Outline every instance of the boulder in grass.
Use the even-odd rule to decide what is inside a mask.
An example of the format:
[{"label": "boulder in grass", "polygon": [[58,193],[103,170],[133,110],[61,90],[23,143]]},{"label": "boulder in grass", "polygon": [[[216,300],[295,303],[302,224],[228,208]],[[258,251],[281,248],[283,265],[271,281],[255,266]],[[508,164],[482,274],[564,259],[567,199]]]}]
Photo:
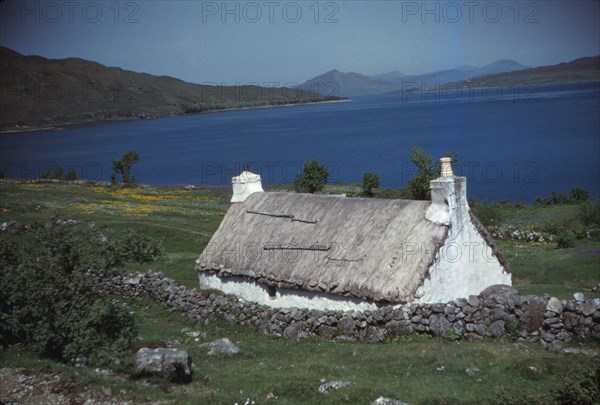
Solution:
[{"label": "boulder in grass", "polygon": [[209,349],[207,354],[211,356],[218,355],[226,355],[231,356],[236,354],[240,352],[240,349],[236,346],[227,338],[222,338],[211,342],[200,345],[201,348],[207,348]]},{"label": "boulder in grass", "polygon": [[164,375],[173,380],[180,381],[190,381],[192,374],[192,359],[186,351],[177,349],[167,348],[158,348],[154,349],[146,348],[141,348],[136,354],[136,359],[135,363],[137,371],[141,374],[149,374]]}]

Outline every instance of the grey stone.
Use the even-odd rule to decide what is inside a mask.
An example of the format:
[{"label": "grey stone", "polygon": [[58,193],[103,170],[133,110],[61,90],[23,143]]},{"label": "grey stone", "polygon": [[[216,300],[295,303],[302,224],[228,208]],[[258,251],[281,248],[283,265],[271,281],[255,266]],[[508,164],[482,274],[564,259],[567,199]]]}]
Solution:
[{"label": "grey stone", "polygon": [[588,316],[592,315],[596,310],[595,306],[592,301],[588,301],[583,305],[582,310],[583,315]]},{"label": "grey stone", "polygon": [[555,324],[557,324],[561,322],[560,318],[556,317],[551,317],[553,318],[546,318],[542,323],[543,326],[549,326]]},{"label": "grey stone", "polygon": [[331,381],[321,384],[318,389],[319,392],[324,394],[328,394],[328,393],[339,389],[344,388],[352,384],[351,382],[338,380],[339,381]]},{"label": "grey stone", "polygon": [[485,334],[486,328],[484,324],[480,323],[476,325],[475,332],[475,333],[482,336]]},{"label": "grey stone", "polygon": [[383,342],[385,339],[385,334],[383,329],[378,327],[372,326],[367,327],[366,340],[369,343],[376,343]]},{"label": "grey stone", "polygon": [[346,316],[345,315],[338,323],[338,329],[342,335],[349,335],[353,334],[356,324],[356,323],[352,317]]},{"label": "grey stone", "polygon": [[563,314],[563,318],[565,326],[568,329],[572,329],[578,325],[579,323],[579,317],[578,315],[571,312],[564,312]]},{"label": "grey stone", "polygon": [[207,354],[211,356],[223,354],[231,356],[240,352],[240,349],[236,346],[227,338],[222,338],[211,342],[200,345],[201,348],[208,348],[209,350]]},{"label": "grey stone", "polygon": [[465,323],[462,321],[458,321],[453,324],[453,328],[456,334],[461,335],[463,335],[465,332]]},{"label": "grey stone", "polygon": [[547,345],[546,349],[549,351],[553,352],[557,352],[560,351],[563,345],[563,342],[559,340],[555,340],[553,341]]},{"label": "grey stone", "polygon": [[548,301],[546,307],[546,311],[550,311],[555,313],[558,314],[562,313],[563,307],[561,302],[558,298],[554,297],[551,297]]},{"label": "grey stone", "polygon": [[511,286],[502,284],[499,284],[488,287],[480,293],[479,297],[484,299],[489,298],[493,298],[495,299],[499,297],[510,298],[515,297],[513,296],[518,295],[518,291]]},{"label": "grey stone", "polygon": [[468,304],[473,307],[477,307],[479,306],[481,301],[480,300],[476,295],[470,295],[468,298]]},{"label": "grey stone", "polygon": [[489,332],[492,337],[499,337],[505,334],[505,322],[501,320],[498,320],[490,325],[489,328]]},{"label": "grey stone", "polygon": [[578,292],[573,294],[573,299],[577,302],[582,302],[586,299],[585,298],[583,294],[583,293]]},{"label": "grey stone", "polygon": [[288,327],[284,329],[283,334],[284,337],[292,341],[297,342],[302,339],[310,336],[305,331],[305,324],[302,322],[292,322]]},{"label": "grey stone", "polygon": [[570,341],[571,339],[571,337],[569,333],[565,331],[561,331],[563,332],[558,333],[556,337],[558,339],[564,342]]},{"label": "grey stone", "polygon": [[434,336],[446,336],[447,331],[450,326],[450,324],[446,318],[442,315],[431,315],[429,319],[430,322],[429,329]]},{"label": "grey stone", "polygon": [[505,323],[505,326],[506,330],[515,332],[514,331],[515,329],[518,325],[518,321],[516,315],[512,314],[508,314],[510,315],[506,315],[503,319]]},{"label": "grey stone", "polygon": [[412,334],[414,330],[413,325],[408,321],[398,321],[394,320],[389,322],[385,325],[387,336],[393,338],[402,335]]},{"label": "grey stone", "polygon": [[480,369],[476,367],[470,367],[465,370],[466,374],[470,377],[472,377],[476,374],[480,372]]},{"label": "grey stone", "polygon": [[464,298],[458,298],[456,301],[456,306],[460,308],[462,308],[468,305],[469,305],[468,300],[467,300]]},{"label": "grey stone", "polygon": [[326,325],[322,325],[318,328],[317,332],[319,336],[324,337],[330,339],[332,339],[338,335],[338,331],[337,327],[330,326]]},{"label": "grey stone", "polygon": [[145,347],[138,350],[135,361],[136,370],[142,374],[164,374],[172,378],[184,380],[191,380],[192,371],[191,367],[192,363],[192,359],[186,351],[177,349],[165,348],[150,349]]},{"label": "grey stone", "polygon": [[371,405],[409,405],[409,404],[402,401],[390,398],[382,397],[380,397],[371,403]]}]

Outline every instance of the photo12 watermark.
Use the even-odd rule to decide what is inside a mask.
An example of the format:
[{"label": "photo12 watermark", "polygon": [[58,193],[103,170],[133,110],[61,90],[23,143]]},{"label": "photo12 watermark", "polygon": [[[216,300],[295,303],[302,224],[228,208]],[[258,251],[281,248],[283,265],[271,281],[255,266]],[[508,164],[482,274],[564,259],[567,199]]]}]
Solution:
[{"label": "photo12 watermark", "polygon": [[19,1],[10,0],[0,2],[0,22],[5,23],[67,23],[71,24],[80,23],[90,23],[94,24],[106,21],[118,24],[126,24],[139,23],[140,9],[140,2],[126,1],[121,2],[117,1]]},{"label": "photo12 watermark", "polygon": [[487,102],[494,103],[503,100],[508,100],[521,103],[533,103],[538,102],[539,85],[535,83],[513,84],[512,85],[491,83],[482,84],[478,83],[472,83],[469,79],[461,82],[457,82],[441,83],[437,82],[431,83],[419,81],[412,81],[402,82],[400,91],[403,102],[442,103],[451,103],[466,102],[470,103],[479,102]]},{"label": "photo12 watermark", "polygon": [[260,2],[250,1],[202,1],[201,19],[202,23],[218,22],[223,23],[274,23],[278,22],[293,23],[306,22],[330,24],[339,22],[340,10],[338,2],[328,1],[264,1]]},{"label": "photo12 watermark", "polygon": [[401,23],[417,22],[426,23],[475,23],[479,22],[492,23],[499,23],[503,21],[530,24],[540,22],[539,18],[540,2],[526,1],[436,1],[401,1]]},{"label": "photo12 watermark", "polygon": [[107,85],[90,82],[66,81],[39,81],[19,82],[1,81],[0,86],[0,102],[5,103],[14,103],[18,105],[45,104],[61,103],[66,104],[78,104],[83,103],[92,104],[105,102],[118,104],[137,103],[141,101],[139,93],[139,84],[132,81],[122,82],[115,81]]},{"label": "photo12 watermark", "polygon": [[99,181],[108,180],[108,175],[99,162],[79,162],[71,161],[59,162],[55,161],[45,163],[21,161],[2,161],[0,164],[0,178],[15,180],[35,180],[39,179],[56,180],[73,180],[84,179],[87,181]]},{"label": "photo12 watermark", "polygon": [[[453,169],[456,175],[465,177],[471,182],[498,183],[504,181],[512,182],[516,184],[532,184],[539,183],[541,170],[539,163],[535,161],[515,161],[511,162],[489,161],[476,161],[464,160],[453,164]],[[419,170],[412,161],[405,161],[401,163],[401,178],[403,182],[407,182],[418,174]]]},{"label": "photo12 watermark", "polygon": [[[212,162],[202,162],[200,166],[200,175],[199,179],[201,184],[230,184],[232,178],[238,176],[246,168],[251,172],[261,176],[261,181],[266,184],[289,183],[293,183],[296,179],[303,171],[303,164],[296,162],[284,162],[274,161],[256,162],[252,161],[248,162],[221,162],[216,161]],[[336,177],[340,171],[340,166],[335,162],[328,161],[323,163],[328,173],[328,183],[334,183],[338,181]]]}]

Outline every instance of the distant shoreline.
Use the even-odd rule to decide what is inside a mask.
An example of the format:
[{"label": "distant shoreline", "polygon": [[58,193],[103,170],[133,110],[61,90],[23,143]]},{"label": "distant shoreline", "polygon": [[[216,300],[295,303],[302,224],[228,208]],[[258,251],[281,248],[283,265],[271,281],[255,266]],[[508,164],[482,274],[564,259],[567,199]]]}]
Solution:
[{"label": "distant shoreline", "polygon": [[67,129],[78,128],[93,127],[104,124],[121,122],[149,120],[162,118],[188,116],[248,110],[284,107],[292,107],[306,105],[329,103],[348,102],[353,100],[346,98],[341,98],[336,100],[329,100],[305,102],[300,102],[284,104],[275,104],[260,106],[254,106],[233,108],[219,109],[191,113],[169,114],[145,117],[146,118],[133,117],[129,117],[106,120],[96,121],[69,122],[55,125],[31,126],[6,130],[0,130],[0,136],[10,134],[46,131],[58,131]]}]

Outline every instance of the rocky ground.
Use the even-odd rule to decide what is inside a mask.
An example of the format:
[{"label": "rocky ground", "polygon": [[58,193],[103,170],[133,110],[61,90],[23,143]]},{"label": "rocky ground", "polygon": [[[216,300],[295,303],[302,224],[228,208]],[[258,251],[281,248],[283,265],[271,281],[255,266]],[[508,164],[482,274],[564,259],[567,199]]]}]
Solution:
[{"label": "rocky ground", "polygon": [[8,368],[0,368],[0,405],[37,405],[41,404],[50,405],[140,405],[141,403],[123,399],[113,394],[109,388],[99,391],[88,388],[83,384],[74,380],[71,376],[48,369],[43,369],[36,373],[32,373],[23,368],[12,369]]}]

